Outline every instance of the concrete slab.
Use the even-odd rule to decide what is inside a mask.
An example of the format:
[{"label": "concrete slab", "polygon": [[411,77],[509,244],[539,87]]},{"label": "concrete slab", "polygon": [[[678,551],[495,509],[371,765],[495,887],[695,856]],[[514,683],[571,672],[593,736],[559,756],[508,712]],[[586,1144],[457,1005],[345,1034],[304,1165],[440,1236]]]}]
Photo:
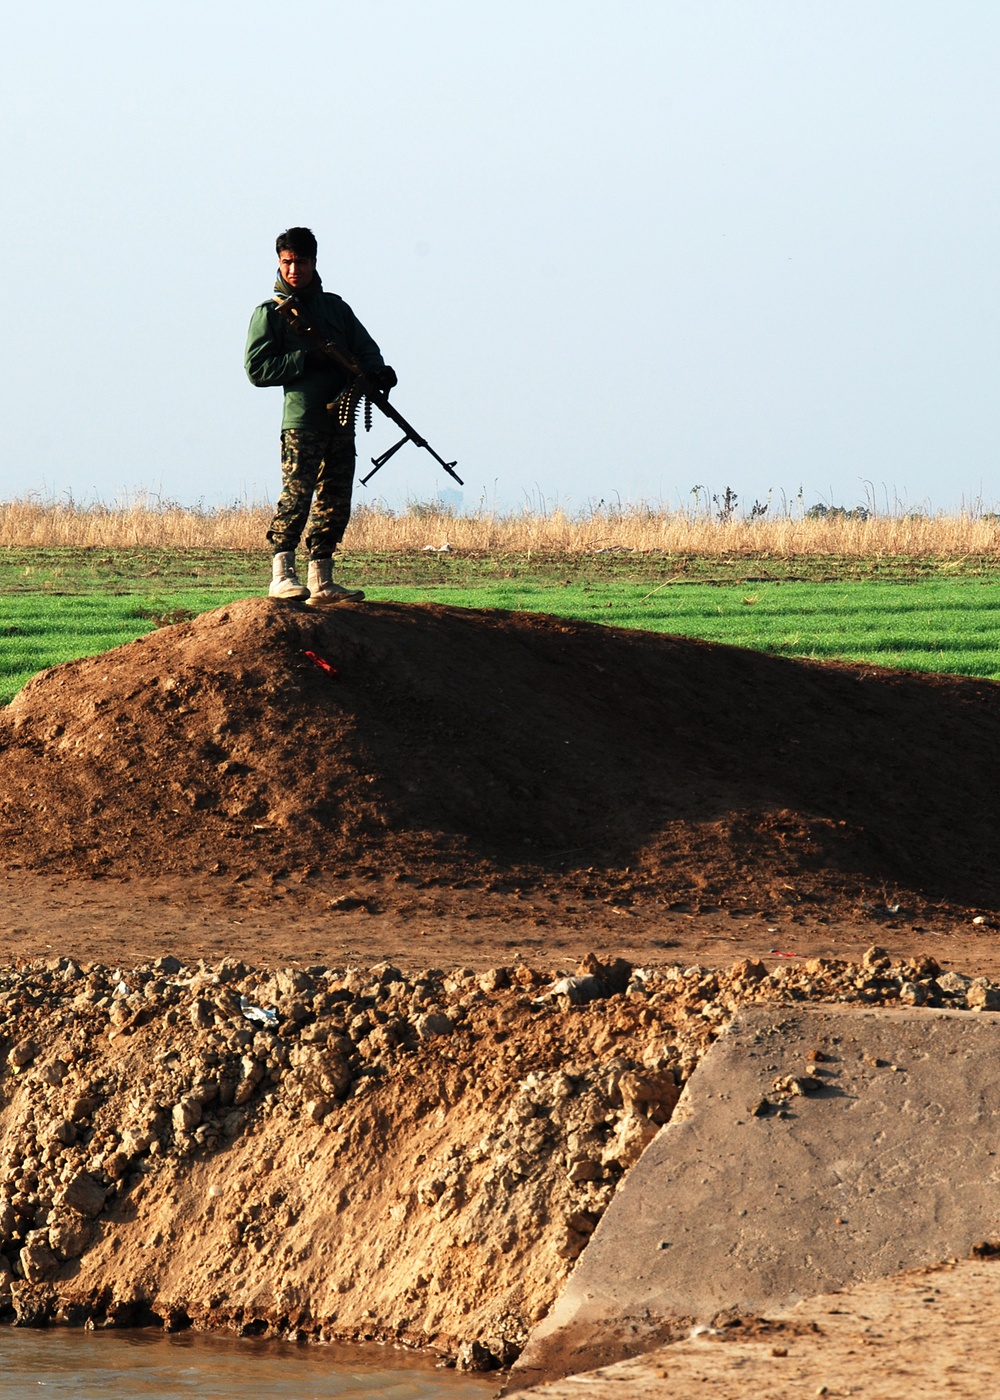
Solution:
[{"label": "concrete slab", "polygon": [[[510,1391],[637,1355],[723,1313],[761,1314],[853,1283],[968,1254],[972,1244],[1000,1231],[1000,1017],[940,1011],[768,1006],[743,1011],[720,1037],[692,1077],[672,1117],[623,1183],[548,1318],[538,1325],[510,1381]],[[802,1095],[777,1086],[789,1077],[811,1079]]]}]

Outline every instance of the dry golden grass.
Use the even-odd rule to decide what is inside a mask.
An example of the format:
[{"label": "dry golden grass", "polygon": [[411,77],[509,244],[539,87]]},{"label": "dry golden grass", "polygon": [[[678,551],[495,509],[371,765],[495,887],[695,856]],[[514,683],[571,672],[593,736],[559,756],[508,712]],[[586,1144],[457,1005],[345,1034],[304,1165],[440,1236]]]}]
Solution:
[{"label": "dry golden grass", "polygon": [[217,548],[244,549],[260,547],[270,519],[266,508],[252,507],[206,511],[170,504],[130,503],[123,506],[94,505],[85,507],[70,503],[24,499],[0,503],[0,548],[42,548],[61,547],[115,549],[142,548],[194,549]]},{"label": "dry golden grass", "polygon": [[[543,514],[524,511],[453,516],[424,505],[399,513],[363,504],[356,509],[343,547],[353,552],[410,553],[448,542],[455,551],[482,553],[587,553],[614,549],[707,557],[829,555],[868,558],[991,555],[1000,547],[1000,518],[971,514],[812,519],[791,517],[721,522],[706,515],[641,507],[592,512],[575,517],[558,510]],[[23,499],[0,503],[0,547],[61,547],[267,550],[265,535],[272,514],[266,505],[204,510],[140,501],[119,506],[91,505]]]}]

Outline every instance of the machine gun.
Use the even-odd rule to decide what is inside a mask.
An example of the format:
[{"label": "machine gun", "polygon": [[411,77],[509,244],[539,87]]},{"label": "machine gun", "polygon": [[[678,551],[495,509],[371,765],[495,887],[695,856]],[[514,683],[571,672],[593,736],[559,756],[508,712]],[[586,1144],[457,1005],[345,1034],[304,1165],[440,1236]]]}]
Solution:
[{"label": "machine gun", "polygon": [[293,295],[273,300],[278,312],[298,334],[311,341],[334,363],[349,375],[349,383],[335,401],[328,406],[329,410],[337,414],[342,427],[351,425],[360,403],[364,400],[366,429],[370,428],[372,403],[400,428],[405,435],[379,456],[372,458],[373,470],[360,479],[363,486],[408,440],[427,450],[448,474],[462,486],[464,482],[454,470],[457,462],[446,462],[402,416],[389,401],[387,392],[374,383],[370,376],[322,334],[312,322],[300,300]]}]

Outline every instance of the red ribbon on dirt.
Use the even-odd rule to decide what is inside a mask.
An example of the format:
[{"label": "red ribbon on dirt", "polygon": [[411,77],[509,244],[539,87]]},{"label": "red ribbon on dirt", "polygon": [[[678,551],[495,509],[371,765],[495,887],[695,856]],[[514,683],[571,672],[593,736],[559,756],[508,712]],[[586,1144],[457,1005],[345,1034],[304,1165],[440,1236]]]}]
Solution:
[{"label": "red ribbon on dirt", "polygon": [[339,674],[336,668],[323,658],[316,653],[310,650],[305,650],[302,654],[330,676],[334,680],[340,680]]}]

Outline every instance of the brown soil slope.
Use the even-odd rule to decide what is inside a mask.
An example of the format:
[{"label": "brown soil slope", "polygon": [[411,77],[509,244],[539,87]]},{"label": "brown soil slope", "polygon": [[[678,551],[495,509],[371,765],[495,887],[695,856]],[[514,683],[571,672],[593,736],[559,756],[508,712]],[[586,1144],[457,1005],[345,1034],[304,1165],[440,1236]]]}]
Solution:
[{"label": "brown soil slope", "polygon": [[236,876],[259,869],[352,870],[450,884],[474,902],[475,889],[548,882],[550,888],[598,887],[670,900],[839,903],[887,895],[1000,908],[1000,687],[978,680],[783,660],[745,650],[530,615],[386,604],[346,607],[324,614],[252,598],[103,655],[56,668],[34,679],[0,717],[0,835],[8,864],[81,872],[224,871]]}]

